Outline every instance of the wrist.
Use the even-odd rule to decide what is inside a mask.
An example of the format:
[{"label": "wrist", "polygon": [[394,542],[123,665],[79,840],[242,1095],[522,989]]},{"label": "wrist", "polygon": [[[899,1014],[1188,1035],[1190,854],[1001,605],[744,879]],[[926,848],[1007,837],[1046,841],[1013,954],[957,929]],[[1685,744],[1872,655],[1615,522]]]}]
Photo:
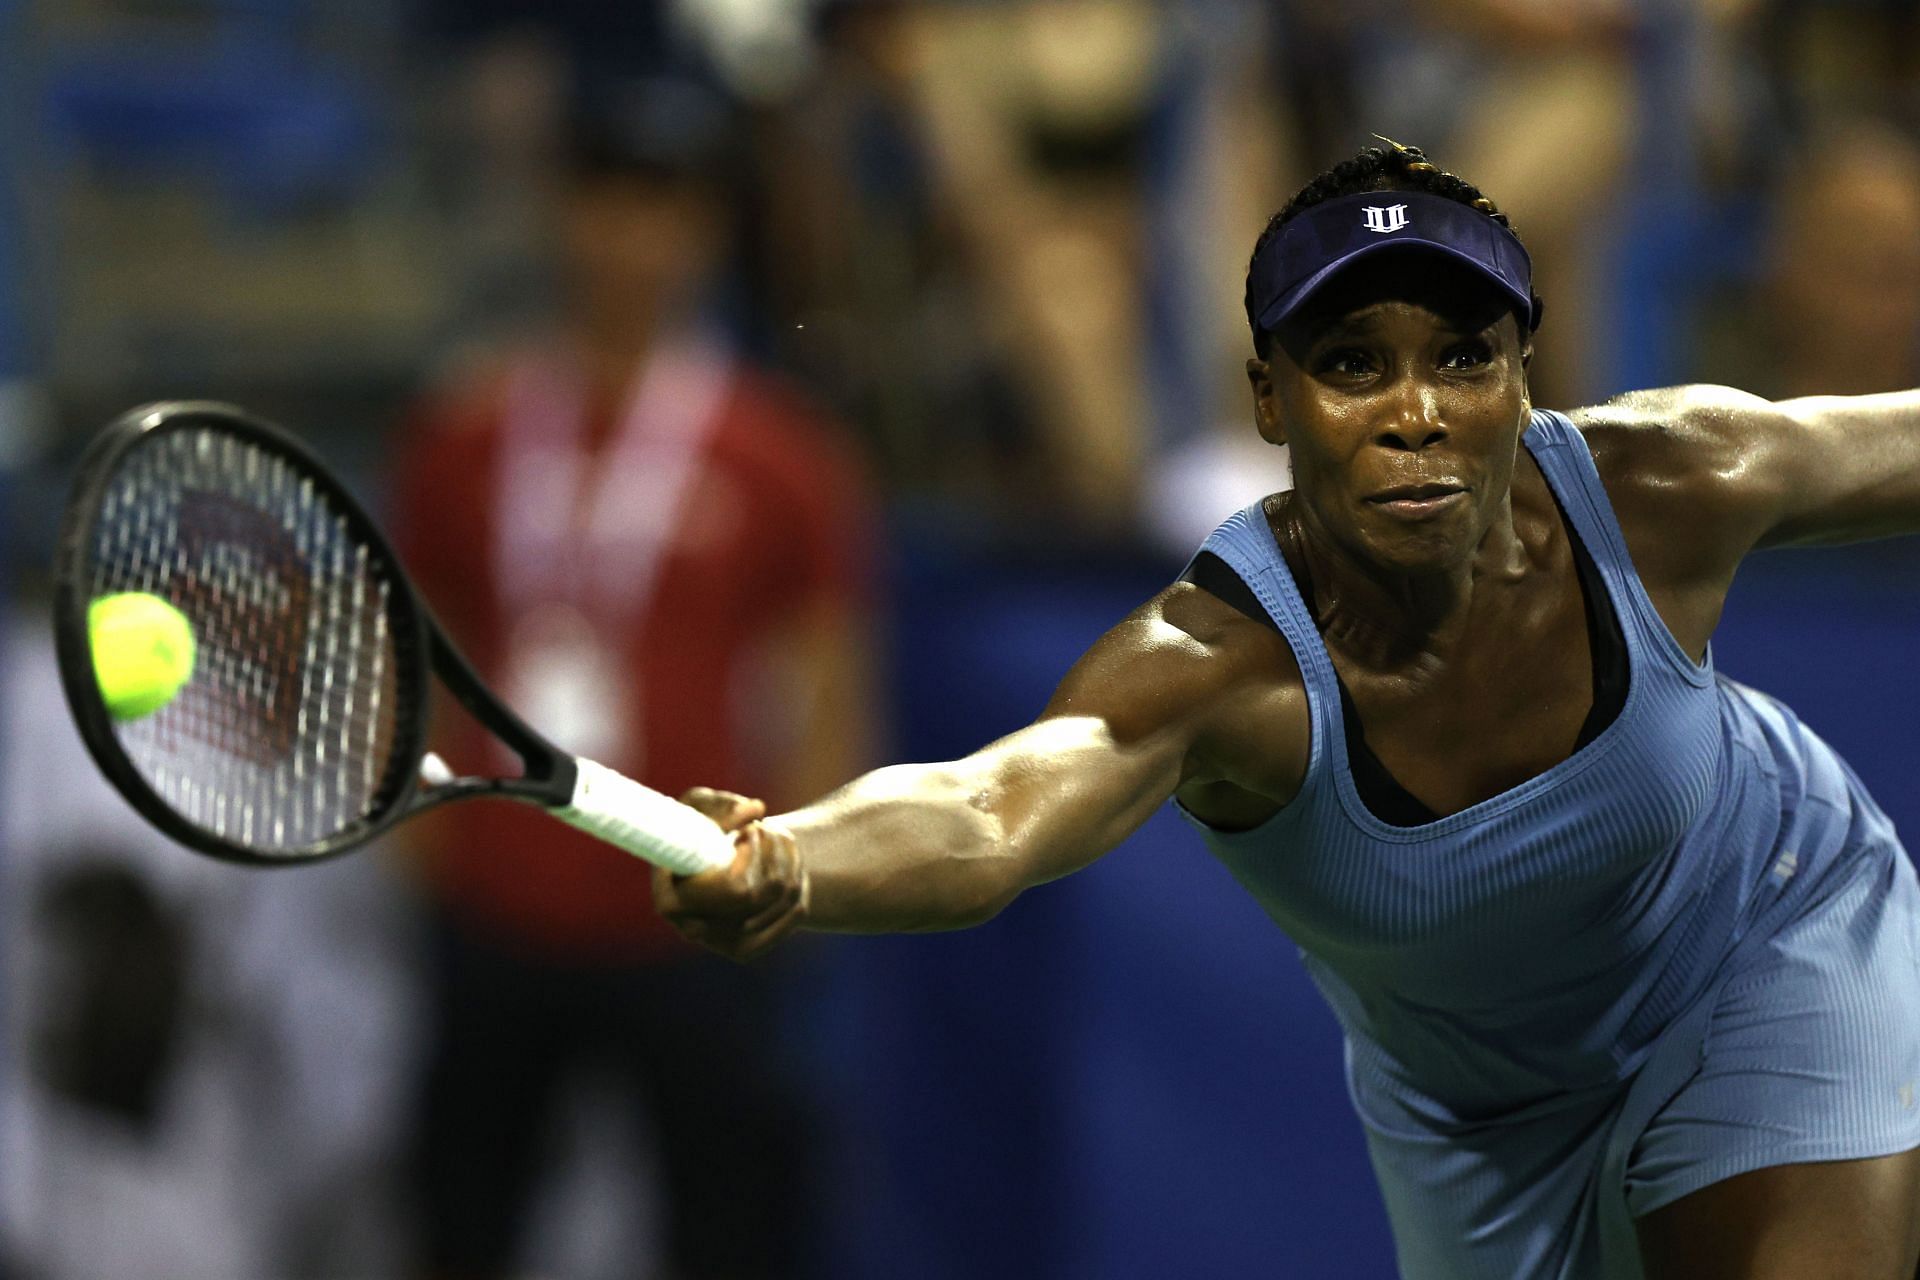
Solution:
[{"label": "wrist", "polygon": [[797,890],[795,906],[790,913],[796,929],[808,927],[812,911],[812,883],[807,861],[805,842],[786,823],[773,819],[761,819],[758,824],[790,848]]}]

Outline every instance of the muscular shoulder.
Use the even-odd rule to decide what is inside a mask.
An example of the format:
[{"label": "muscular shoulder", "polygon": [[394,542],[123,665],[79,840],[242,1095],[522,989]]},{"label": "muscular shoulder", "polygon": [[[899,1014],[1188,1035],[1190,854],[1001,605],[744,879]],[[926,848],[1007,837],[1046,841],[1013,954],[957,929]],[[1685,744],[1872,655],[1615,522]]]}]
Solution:
[{"label": "muscular shoulder", "polygon": [[1296,792],[1308,758],[1308,717],[1304,686],[1291,648],[1277,632],[1192,584],[1181,581],[1160,592],[1112,630],[1074,667],[1047,710],[1050,715],[1099,714],[1122,743],[1175,731],[1188,741],[1188,784],[1223,783],[1282,803]]},{"label": "muscular shoulder", "polygon": [[[1763,398],[1727,386],[1691,385],[1631,393],[1569,415],[1587,442],[1604,485],[1638,561],[1642,546],[1658,542],[1661,555],[1690,555],[1727,574],[1754,545],[1776,503],[1772,488],[1779,470],[1770,465],[1771,442],[1777,439],[1781,409]],[[1684,527],[1686,538],[1671,537]]]},{"label": "muscular shoulder", "polygon": [[1258,681],[1278,675],[1297,684],[1301,678],[1290,647],[1274,628],[1249,617],[1195,584],[1183,581],[1174,583],[1134,611],[1103,639],[1100,649],[1111,649],[1114,660],[1149,665],[1178,680],[1189,694],[1216,687],[1231,688],[1249,680]]}]

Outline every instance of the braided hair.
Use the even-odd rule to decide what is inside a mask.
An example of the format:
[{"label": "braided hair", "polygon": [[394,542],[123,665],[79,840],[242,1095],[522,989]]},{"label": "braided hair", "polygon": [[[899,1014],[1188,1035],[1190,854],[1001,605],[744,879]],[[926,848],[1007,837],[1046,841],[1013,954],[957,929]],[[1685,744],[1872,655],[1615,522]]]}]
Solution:
[{"label": "braided hair", "polygon": [[[1479,189],[1457,175],[1442,170],[1428,160],[1421,148],[1381,139],[1385,146],[1371,145],[1314,178],[1270,219],[1255,245],[1253,260],[1285,223],[1304,210],[1334,198],[1377,191],[1417,191],[1441,196],[1475,208],[1518,235],[1507,215],[1499,211]],[[1271,353],[1271,334],[1258,328],[1251,264],[1244,301],[1257,355],[1264,360]]]}]

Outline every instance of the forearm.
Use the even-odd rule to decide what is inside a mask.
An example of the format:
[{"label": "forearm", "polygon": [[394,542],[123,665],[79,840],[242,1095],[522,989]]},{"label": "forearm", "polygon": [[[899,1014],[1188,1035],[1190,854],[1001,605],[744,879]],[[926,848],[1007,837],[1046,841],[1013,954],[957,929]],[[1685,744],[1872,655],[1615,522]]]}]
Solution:
[{"label": "forearm", "polygon": [[1080,715],[1043,720],[958,762],[897,766],[873,772],[813,805],[767,821],[793,834],[809,881],[808,928],[851,932],[914,931],[965,927],[989,919],[1022,890],[1082,867],[1123,840],[1172,793],[1180,778],[1184,751],[1181,734],[1171,731],[1119,745],[1105,721]]},{"label": "forearm", "polygon": [[977,765],[964,761],[947,764],[894,766],[869,773],[812,805],[768,819],[769,825],[791,832],[798,844],[809,883],[806,928],[845,932],[927,931],[965,927],[988,919],[1022,887],[1003,822],[985,802],[986,788]]}]

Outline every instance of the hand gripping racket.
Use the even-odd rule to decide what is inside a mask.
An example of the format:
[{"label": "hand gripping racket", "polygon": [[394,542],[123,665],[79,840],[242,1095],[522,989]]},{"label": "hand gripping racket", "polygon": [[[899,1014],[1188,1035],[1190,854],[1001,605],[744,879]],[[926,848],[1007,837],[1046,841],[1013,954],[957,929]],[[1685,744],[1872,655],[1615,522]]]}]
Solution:
[{"label": "hand gripping racket", "polygon": [[[227,405],[180,401],[137,408],[106,428],[87,449],[65,514],[55,566],[55,636],[65,692],[83,739],[99,767],[135,808],[170,837],[203,853],[243,863],[281,865],[346,853],[401,820],[437,804],[487,795],[544,805],[554,816],[653,863],[687,874],[731,864],[733,840],[703,815],[601,765],[556,749],[492,694],[441,631],[374,523],[317,458],[286,433]],[[193,674],[169,702],[142,718],[114,719],[96,680],[87,621],[92,601],[127,591],[159,596],[186,617],[195,639]],[[456,777],[426,746],[430,690],[435,679],[523,762],[519,777]]]}]

